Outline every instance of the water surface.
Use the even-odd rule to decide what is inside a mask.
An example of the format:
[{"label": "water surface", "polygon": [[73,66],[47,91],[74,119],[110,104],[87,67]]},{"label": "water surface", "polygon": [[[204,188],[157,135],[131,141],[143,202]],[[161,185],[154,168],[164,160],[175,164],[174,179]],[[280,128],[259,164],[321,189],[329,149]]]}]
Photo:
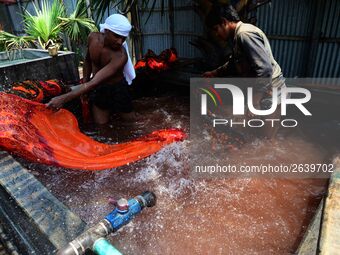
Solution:
[{"label": "water surface", "polygon": [[[287,254],[294,253],[326,189],[327,179],[276,179],[270,178],[208,179],[196,179],[191,177],[189,167],[189,140],[168,146],[145,160],[116,169],[94,172],[90,172],[49,167],[23,162],[31,171],[53,194],[90,225],[104,218],[113,208],[108,202],[108,198],[132,197],[146,190],[154,191],[158,199],[156,207],[145,210],[127,226],[111,237],[112,242],[124,254],[270,254]],[[308,163],[317,162],[324,162],[331,159],[336,146],[334,139],[340,130],[339,121],[320,122],[307,122],[293,132],[280,132],[278,138],[272,142],[255,139],[244,146],[227,154],[226,159],[236,162],[244,161],[249,163],[267,160],[271,162],[291,162],[295,160]],[[90,126],[82,128],[84,132],[102,142],[113,143],[129,140],[151,132],[157,129],[177,127],[189,132],[189,101],[187,97],[161,97],[159,98],[143,98],[135,101],[135,105],[141,117],[138,122],[127,121],[123,122],[117,117],[113,119],[111,126],[107,132],[102,133]]]}]

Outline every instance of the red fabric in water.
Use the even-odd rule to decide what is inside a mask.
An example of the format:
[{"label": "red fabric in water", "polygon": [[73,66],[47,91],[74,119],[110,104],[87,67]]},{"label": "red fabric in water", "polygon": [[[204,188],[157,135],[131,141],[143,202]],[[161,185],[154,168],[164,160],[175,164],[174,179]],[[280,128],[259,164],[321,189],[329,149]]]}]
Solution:
[{"label": "red fabric in water", "polygon": [[170,64],[176,62],[177,58],[177,53],[176,49],[172,48],[171,49],[167,49],[161,52],[161,54],[157,56],[153,51],[149,49],[143,58],[136,63],[135,68],[136,70],[141,69],[147,68],[152,70],[159,71],[167,70],[170,66]]},{"label": "red fabric in water", "polygon": [[24,80],[26,81],[11,83],[11,89],[7,92],[36,102],[50,101],[48,100],[52,98],[61,94],[67,93],[70,89],[70,87],[66,86],[62,81],[58,80],[49,80],[45,81],[31,80]]},{"label": "red fabric in water", "polygon": [[184,140],[185,134],[180,130],[176,129],[158,130],[146,136],[130,142],[120,144],[110,145],[97,142],[90,138],[80,132],[77,121],[74,115],[63,108],[57,112],[53,112],[45,107],[45,105],[27,100],[11,94],[0,93],[0,146],[4,149],[18,155],[31,161],[68,168],[86,170],[103,170],[118,167],[144,158],[158,151],[166,145],[174,142]]}]

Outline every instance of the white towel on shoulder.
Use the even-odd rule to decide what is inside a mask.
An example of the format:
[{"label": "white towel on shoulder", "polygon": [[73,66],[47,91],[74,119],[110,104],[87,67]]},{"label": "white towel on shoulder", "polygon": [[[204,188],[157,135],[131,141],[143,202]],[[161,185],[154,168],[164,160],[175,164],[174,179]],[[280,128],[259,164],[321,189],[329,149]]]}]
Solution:
[{"label": "white towel on shoulder", "polygon": [[[131,31],[132,27],[128,19],[124,16],[120,14],[115,14],[111,15],[106,19],[104,24],[100,24],[100,32],[104,32],[105,28],[119,35],[126,37],[128,37],[130,31]],[[130,57],[129,52],[128,46],[126,42],[124,42],[123,45],[127,53],[128,58],[127,62],[124,67],[123,73],[126,80],[129,85],[131,85],[132,81],[136,76],[135,70]]]}]

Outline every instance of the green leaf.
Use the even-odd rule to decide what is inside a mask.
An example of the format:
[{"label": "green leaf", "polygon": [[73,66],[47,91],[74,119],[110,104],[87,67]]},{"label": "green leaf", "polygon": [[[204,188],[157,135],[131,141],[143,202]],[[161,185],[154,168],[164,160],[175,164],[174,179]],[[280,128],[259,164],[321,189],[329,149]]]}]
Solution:
[{"label": "green leaf", "polygon": [[2,45],[3,49],[9,51],[9,50],[13,50],[25,48],[29,47],[32,42],[33,44],[34,39],[33,37],[27,36],[17,36],[10,33],[4,31],[0,31],[0,45]]},{"label": "green leaf", "polygon": [[60,17],[62,29],[69,36],[71,40],[76,41],[82,41],[82,42],[86,41],[87,37],[88,34],[93,31],[98,31],[98,30],[93,20],[87,17],[87,9],[86,4],[83,0],[79,0],[74,11],[70,16],[71,17],[64,18],[66,17]]},{"label": "green leaf", "polygon": [[59,17],[64,17],[65,13],[65,8],[61,0],[54,0],[51,6],[47,0],[41,0],[41,9],[34,4],[34,9],[35,13],[31,13],[26,10],[24,16],[25,28],[25,32],[29,35],[37,39],[42,47],[45,48],[48,46],[48,41],[50,40],[56,42],[61,40],[61,30],[60,21]]}]

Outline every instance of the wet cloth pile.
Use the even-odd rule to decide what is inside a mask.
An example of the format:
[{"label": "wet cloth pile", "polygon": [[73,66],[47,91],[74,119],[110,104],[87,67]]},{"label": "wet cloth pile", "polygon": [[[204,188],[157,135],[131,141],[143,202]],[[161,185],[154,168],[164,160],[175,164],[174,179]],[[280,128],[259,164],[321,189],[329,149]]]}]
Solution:
[{"label": "wet cloth pile", "polygon": [[172,64],[176,62],[178,58],[176,49],[172,48],[162,51],[160,55],[156,55],[153,51],[149,49],[142,59],[141,59],[136,63],[135,68],[137,70],[145,70],[162,71],[166,70],[170,68]]}]

